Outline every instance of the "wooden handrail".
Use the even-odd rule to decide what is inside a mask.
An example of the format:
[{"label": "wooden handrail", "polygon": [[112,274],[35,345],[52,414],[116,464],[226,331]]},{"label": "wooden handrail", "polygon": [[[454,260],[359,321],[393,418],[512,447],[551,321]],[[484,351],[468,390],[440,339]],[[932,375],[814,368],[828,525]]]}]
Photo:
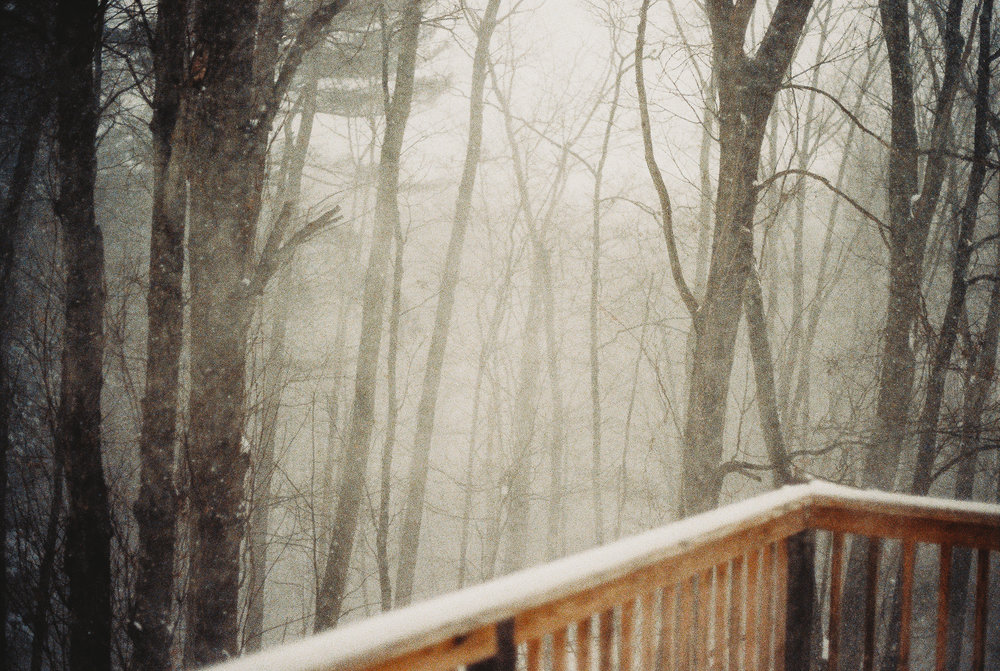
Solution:
[{"label": "wooden handrail", "polygon": [[[812,590],[812,530],[834,531],[834,558],[839,568],[844,533],[977,548],[981,557],[1000,550],[1000,506],[866,492],[820,482],[787,487],[639,535],[302,640],[217,666],[217,671],[436,671],[466,666],[472,671],[512,671],[519,647],[527,657],[529,671],[591,671],[591,663],[601,671],[652,671],[662,659],[665,668],[734,669],[738,659],[749,669],[796,671],[798,658],[807,652],[811,611],[790,613],[804,584]],[[985,630],[985,588],[977,584],[976,635]],[[831,603],[839,609],[840,577],[829,581],[838,593]],[[830,616],[834,624],[841,618],[838,611]]]}]

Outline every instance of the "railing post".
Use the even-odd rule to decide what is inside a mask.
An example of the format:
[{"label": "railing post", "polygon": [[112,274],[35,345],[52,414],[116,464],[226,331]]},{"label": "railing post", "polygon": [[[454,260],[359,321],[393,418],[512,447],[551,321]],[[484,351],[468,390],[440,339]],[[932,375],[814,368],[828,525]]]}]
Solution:
[{"label": "railing post", "polygon": [[496,643],[497,651],[495,655],[466,666],[468,671],[516,671],[517,649],[514,640],[514,619],[510,618],[496,623]]},{"label": "railing post", "polygon": [[785,671],[810,671],[811,642],[814,604],[815,600],[815,536],[813,531],[807,530],[786,538],[788,560],[787,569],[787,586],[785,627],[784,664]]}]

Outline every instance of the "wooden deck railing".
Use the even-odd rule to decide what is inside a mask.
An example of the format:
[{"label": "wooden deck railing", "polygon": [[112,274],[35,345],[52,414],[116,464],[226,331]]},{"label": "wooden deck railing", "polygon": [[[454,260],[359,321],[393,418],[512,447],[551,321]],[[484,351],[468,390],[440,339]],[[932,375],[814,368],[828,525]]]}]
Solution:
[{"label": "wooden deck railing", "polygon": [[[902,542],[903,617],[900,629],[900,669],[906,669],[911,645],[915,547],[922,542],[940,546],[940,569],[936,638],[936,669],[943,669],[947,638],[948,580],[952,547],[965,546],[977,551],[972,669],[983,671],[990,555],[1000,551],[1000,506],[891,495],[813,482],[786,488],[630,538],[228,663],[218,671],[282,670],[289,671],[440,671],[464,667],[469,671],[610,671],[700,670],[793,671],[809,669],[814,603],[828,604],[828,631],[839,632],[846,536],[859,535],[874,539],[868,562],[863,669],[872,666],[878,586],[879,546],[885,538]],[[815,531],[830,532],[828,575],[829,594],[815,595]],[[840,636],[829,636],[829,669],[836,669]]]}]

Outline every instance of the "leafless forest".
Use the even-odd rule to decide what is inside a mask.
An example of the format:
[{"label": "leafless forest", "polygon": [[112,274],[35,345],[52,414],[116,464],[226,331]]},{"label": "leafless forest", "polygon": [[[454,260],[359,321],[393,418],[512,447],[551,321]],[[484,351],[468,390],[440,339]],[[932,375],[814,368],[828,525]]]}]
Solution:
[{"label": "leafless forest", "polygon": [[[29,671],[192,668],[297,638],[606,542],[778,486],[816,477],[860,487],[1000,502],[1000,397],[993,384],[1000,325],[1000,108],[993,76],[1000,48],[990,0],[8,0],[0,5],[0,316],[3,583],[0,665]],[[866,548],[854,543],[846,559],[845,613],[857,613]],[[972,555],[956,551],[952,590],[969,590]],[[900,618],[890,589],[880,615],[885,642]],[[1000,669],[1000,631],[994,623],[985,668]],[[948,616],[958,632],[970,626],[964,597]],[[889,642],[879,648],[879,669],[896,669]],[[888,585],[900,567],[891,552],[881,564]],[[956,670],[964,652],[955,644],[948,666]]]}]

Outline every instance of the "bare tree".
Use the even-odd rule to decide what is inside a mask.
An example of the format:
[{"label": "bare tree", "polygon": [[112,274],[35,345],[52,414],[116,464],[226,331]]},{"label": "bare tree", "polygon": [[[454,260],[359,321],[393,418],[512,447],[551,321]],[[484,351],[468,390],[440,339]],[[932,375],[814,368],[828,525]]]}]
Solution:
[{"label": "bare tree", "polygon": [[405,7],[402,22],[401,45],[393,91],[387,110],[386,126],[381,151],[374,234],[365,277],[362,301],[362,322],[350,424],[345,445],[346,452],[337,488],[338,499],[326,565],[316,604],[315,632],[336,626],[341,612],[356,531],[374,420],[374,401],[377,366],[384,317],[385,289],[390,244],[399,219],[398,198],[399,165],[404,133],[411,107],[419,32],[422,13],[420,0],[410,0]]},{"label": "bare tree", "polygon": [[676,284],[690,313],[695,334],[682,453],[683,480],[682,511],[687,515],[716,505],[724,474],[720,469],[730,375],[746,280],[753,266],[753,218],[758,191],[756,181],[763,138],[775,96],[791,62],[812,4],[811,0],[779,0],[754,55],[748,55],[743,47],[754,3],[711,0],[706,6],[712,33],[714,78],[718,93],[720,151],[718,189],[715,204],[715,228],[705,296],[699,304],[685,282],[674,240],[670,198],[654,157],[642,66],[648,0],[643,0],[636,51],[636,76],[647,165],[657,191],[670,262]]},{"label": "bare tree", "polygon": [[477,42],[473,61],[470,97],[469,128],[463,170],[459,186],[451,234],[448,246],[425,368],[423,385],[417,415],[417,427],[414,439],[414,450],[409,473],[403,523],[400,533],[400,559],[397,578],[397,605],[407,605],[411,599],[417,559],[434,419],[456,290],[461,270],[461,257],[471,209],[471,203],[479,161],[482,138],[483,100],[489,49],[499,7],[499,0],[488,0],[477,30]]}]

